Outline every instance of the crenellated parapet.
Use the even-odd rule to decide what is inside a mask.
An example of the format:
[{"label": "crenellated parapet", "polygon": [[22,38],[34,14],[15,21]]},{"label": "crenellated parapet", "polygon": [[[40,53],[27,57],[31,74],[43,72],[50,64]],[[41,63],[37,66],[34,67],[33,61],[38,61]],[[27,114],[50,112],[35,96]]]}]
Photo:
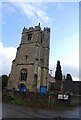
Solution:
[{"label": "crenellated parapet", "polygon": [[22,33],[23,34],[24,33],[36,31],[40,31],[41,30],[40,23],[38,24],[40,25],[33,27],[29,27],[28,29],[24,27]]},{"label": "crenellated parapet", "polygon": [[50,32],[50,28],[46,27],[45,29],[45,26],[43,30],[42,30],[40,26],[40,22],[38,25],[38,26],[26,28],[24,26],[22,33],[23,34],[24,33],[37,31],[47,31]]}]

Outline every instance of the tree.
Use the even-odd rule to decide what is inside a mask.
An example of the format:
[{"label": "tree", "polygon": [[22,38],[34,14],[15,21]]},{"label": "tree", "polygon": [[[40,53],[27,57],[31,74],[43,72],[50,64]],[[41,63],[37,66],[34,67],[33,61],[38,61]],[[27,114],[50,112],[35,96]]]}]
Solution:
[{"label": "tree", "polygon": [[60,63],[60,61],[57,61],[57,65],[55,73],[55,79],[58,80],[62,80],[62,73]]},{"label": "tree", "polygon": [[72,77],[69,73],[68,75],[67,73],[66,78],[65,80],[69,81],[73,81],[72,78]]},{"label": "tree", "polygon": [[7,85],[9,77],[6,75],[2,75],[0,78],[2,78],[2,91],[6,86],[7,88]]}]

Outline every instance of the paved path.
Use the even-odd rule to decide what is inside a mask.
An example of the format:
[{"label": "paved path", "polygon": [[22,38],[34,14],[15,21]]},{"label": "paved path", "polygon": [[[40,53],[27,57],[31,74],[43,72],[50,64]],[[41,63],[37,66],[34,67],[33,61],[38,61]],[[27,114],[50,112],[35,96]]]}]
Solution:
[{"label": "paved path", "polygon": [[54,118],[58,117],[71,118],[81,118],[81,112],[80,114],[81,110],[81,106],[80,108],[76,108],[72,110],[66,110],[68,111],[62,110],[57,110],[59,111],[53,110],[40,109],[36,109],[22,106],[18,105],[13,105],[5,103],[3,103],[2,108],[2,112],[3,118]]}]

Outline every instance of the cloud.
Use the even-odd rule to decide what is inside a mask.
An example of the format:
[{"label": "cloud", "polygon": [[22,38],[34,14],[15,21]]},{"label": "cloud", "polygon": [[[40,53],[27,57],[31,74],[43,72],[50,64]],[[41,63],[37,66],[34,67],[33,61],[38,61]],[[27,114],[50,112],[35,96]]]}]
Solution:
[{"label": "cloud", "polygon": [[11,69],[12,60],[15,58],[16,52],[16,48],[12,47],[4,47],[1,41],[0,44],[0,75],[5,74],[9,74]]},{"label": "cloud", "polygon": [[[50,19],[48,14],[47,11],[47,5],[46,7],[47,3],[37,3],[25,2],[22,0],[18,0],[17,2],[14,0],[10,1],[12,0],[8,0],[9,4],[8,2],[8,11],[12,12],[12,13],[16,11],[14,10],[19,10],[21,14],[24,14],[29,20],[34,21],[40,22],[43,23],[49,22],[49,18]],[[7,9],[6,5],[5,8]]]},{"label": "cloud", "polygon": [[80,2],[80,0],[3,0],[3,2],[9,2],[7,1],[14,2],[44,2],[42,3],[47,2]]},{"label": "cloud", "polygon": [[64,10],[65,8],[65,7],[62,2],[57,2],[57,8],[60,12],[60,10]]},{"label": "cloud", "polygon": [[12,4],[9,3],[11,2],[9,2],[7,3],[2,4],[2,13],[3,11],[7,14],[11,13],[15,13],[16,12],[15,7],[14,8]]},{"label": "cloud", "polygon": [[[0,59],[1,57],[0,62],[0,75],[5,74],[9,75],[7,74],[9,74],[11,69],[12,61],[15,57],[16,53],[16,48],[12,47],[4,47],[1,41],[0,43]],[[67,75],[65,74],[70,73],[72,76],[73,80],[79,80],[79,72],[78,63],[78,59],[76,59],[76,56],[78,55],[77,52],[74,51],[73,55],[74,55],[72,59],[72,61],[70,61],[68,60],[72,57],[68,56],[67,55],[67,60],[65,57],[64,59],[60,61],[61,65],[61,67],[63,74]],[[56,61],[52,59],[48,60],[50,61],[50,69],[54,70],[52,72],[54,73],[51,75],[54,75],[56,68],[57,61]],[[64,61],[64,62],[61,61],[65,60]],[[75,60],[77,61],[75,62],[74,63]],[[74,58],[74,61],[73,60]]]},{"label": "cloud", "polygon": [[76,80],[74,78],[79,79],[79,68],[74,66],[69,65],[65,64],[67,65],[62,65],[63,69],[63,73],[67,74],[68,73],[72,75],[73,79]]},{"label": "cloud", "polygon": [[[64,38],[65,40],[64,47],[63,47],[65,51],[66,49],[67,53],[66,55],[65,52],[62,51],[60,56],[59,51],[58,52],[58,58],[54,57],[56,56],[50,58],[50,65],[49,66],[51,67],[49,68],[53,70],[53,76],[55,74],[56,68],[57,60],[60,60],[62,70],[63,74],[67,75],[65,74],[70,73],[72,76],[74,81],[75,80],[81,80],[81,76],[80,72],[81,70],[79,70],[80,66],[79,65],[79,34],[75,33],[75,34],[70,35],[72,36],[66,36],[66,38]],[[68,45],[68,47],[66,46],[65,45]]]},{"label": "cloud", "polygon": [[[26,15],[26,16],[29,20],[34,21],[34,20],[38,22],[39,21],[45,23],[50,21],[49,14],[48,16],[47,9],[47,3],[32,3],[28,2],[26,4],[24,0],[19,1],[21,0],[17,0],[17,3],[16,0],[7,0],[8,2],[12,2],[10,3],[9,4],[10,8],[7,9],[12,9],[11,12],[14,13],[14,9],[17,10],[19,10],[21,13]],[[78,64],[79,60],[79,55],[77,47],[75,50],[70,52],[70,54],[68,54],[60,60],[62,65],[63,72],[67,74],[67,72],[71,72],[72,76],[75,78],[77,78],[78,75],[77,70],[78,70],[79,62]],[[2,43],[0,43],[0,58],[2,58],[2,62],[3,61],[1,65],[1,62],[0,63],[0,69],[2,65],[2,68],[3,66],[3,73],[8,73],[10,72],[11,62],[14,58],[15,56],[15,52],[17,50],[13,47],[4,47]],[[50,62],[50,69],[53,69],[53,73],[55,71],[56,67],[56,61],[54,61],[51,57]],[[58,7],[59,5],[58,9],[63,9],[64,7],[65,6],[61,6],[63,5],[58,3]],[[75,73],[74,70],[76,71],[77,75],[75,74],[73,73]],[[73,40],[70,37],[71,41]],[[1,74],[1,70],[0,72]],[[16,9],[17,8],[19,9]],[[65,42],[66,44],[66,41]],[[8,69],[5,69],[6,68]]]},{"label": "cloud", "polygon": [[[75,52],[67,56],[67,58],[64,58],[60,60],[61,68],[63,74],[66,75],[68,73],[70,73],[71,74],[74,81],[79,80],[81,80],[81,76],[80,78],[81,75],[79,75],[80,72],[79,67],[79,56],[78,58],[79,54],[80,53],[73,51]],[[57,61],[56,61],[52,59],[50,59],[49,66],[51,70],[52,68],[53,74],[52,74],[54,77],[56,69]]]},{"label": "cloud", "polygon": [[68,56],[63,59],[65,60],[62,60],[62,64],[70,65],[71,66],[78,67],[79,69],[79,50],[75,49],[77,50],[75,50],[67,55]]},{"label": "cloud", "polygon": [[[75,66],[72,65],[68,63],[69,64],[65,63],[67,64],[62,64],[62,61],[60,61],[61,68],[63,76],[64,75],[68,74],[67,73],[71,74],[72,77],[75,82],[76,80],[78,80],[76,81],[81,80],[81,76],[80,78],[81,74],[79,76],[80,70],[79,72],[79,67]],[[51,71],[52,69],[52,75],[55,76],[56,66],[57,65],[57,61],[50,60],[50,65],[49,66]]]},{"label": "cloud", "polygon": [[0,1],[0,26],[2,23],[2,3]]},{"label": "cloud", "polygon": [[[75,81],[75,80],[79,80],[80,79],[81,80],[81,77],[80,77],[81,75],[78,74],[80,73],[80,70],[79,70],[79,49],[76,49],[71,52],[68,55],[60,59],[61,69],[63,74],[65,74],[66,75],[67,73],[70,73],[72,75],[73,79]],[[53,60],[53,59],[50,59],[49,65],[50,69],[52,69],[53,70],[53,75],[55,75],[55,71],[56,71],[56,64],[57,64],[57,61]],[[79,78],[80,77],[80,78]]]}]

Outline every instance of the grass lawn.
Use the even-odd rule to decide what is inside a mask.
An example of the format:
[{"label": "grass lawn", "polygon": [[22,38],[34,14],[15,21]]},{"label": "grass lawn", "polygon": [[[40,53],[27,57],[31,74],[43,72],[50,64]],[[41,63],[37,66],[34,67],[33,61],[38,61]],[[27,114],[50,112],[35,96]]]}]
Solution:
[{"label": "grass lawn", "polygon": [[18,99],[11,100],[10,103],[13,104],[21,105],[35,108],[39,108],[48,109],[61,110],[67,110],[72,109],[78,106],[79,105],[73,105],[62,103],[52,104],[51,102],[51,104],[47,101],[43,100],[39,100],[35,99],[36,100],[28,99],[24,99],[24,100],[17,98]]}]

